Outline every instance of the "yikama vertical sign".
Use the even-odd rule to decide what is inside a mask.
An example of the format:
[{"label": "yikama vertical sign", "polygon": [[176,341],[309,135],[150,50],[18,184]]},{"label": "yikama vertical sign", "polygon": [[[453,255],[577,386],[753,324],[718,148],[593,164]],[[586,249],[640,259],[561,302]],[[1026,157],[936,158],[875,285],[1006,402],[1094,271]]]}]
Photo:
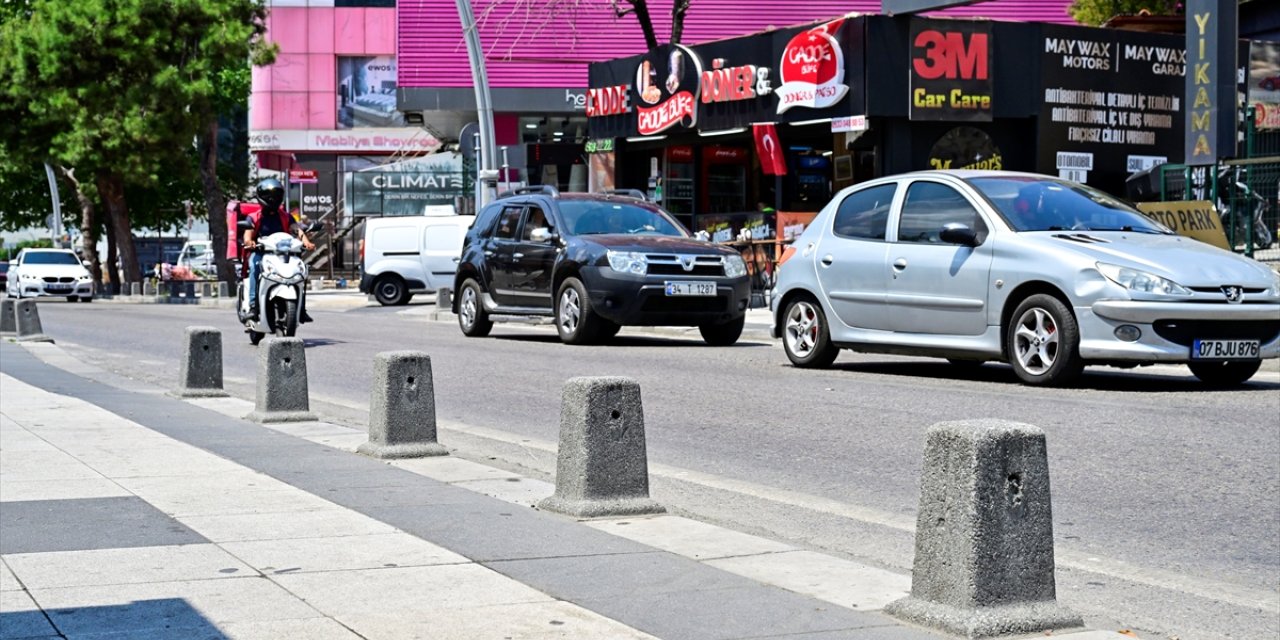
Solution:
[{"label": "yikama vertical sign", "polygon": [[990,23],[913,19],[911,25],[910,97],[910,120],[967,121],[992,121],[993,115],[992,48],[991,28]]},{"label": "yikama vertical sign", "polygon": [[1220,157],[1235,156],[1236,128],[1236,58],[1238,49],[1236,39],[1238,10],[1236,0],[1188,0],[1186,22],[1187,69],[1185,84],[1185,99],[1188,104],[1185,149],[1185,163],[1189,165],[1213,165]]}]

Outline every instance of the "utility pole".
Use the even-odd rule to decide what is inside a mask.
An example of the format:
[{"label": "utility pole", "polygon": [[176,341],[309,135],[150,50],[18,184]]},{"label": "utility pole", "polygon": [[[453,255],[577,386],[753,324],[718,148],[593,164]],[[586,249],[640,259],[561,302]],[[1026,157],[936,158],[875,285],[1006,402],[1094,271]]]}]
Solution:
[{"label": "utility pole", "polygon": [[[480,152],[477,158],[477,183],[494,180],[496,176],[494,125],[490,91],[482,49],[470,0],[456,0],[457,7],[467,47],[472,74],[478,114]],[[481,200],[490,192],[487,187],[479,189],[476,205],[477,214],[486,203]]]},{"label": "utility pole", "polygon": [[44,163],[49,186],[52,204],[52,214],[49,226],[50,227],[52,243],[55,248],[61,248],[61,238],[63,231],[63,227],[58,187],[53,169],[49,163]]}]

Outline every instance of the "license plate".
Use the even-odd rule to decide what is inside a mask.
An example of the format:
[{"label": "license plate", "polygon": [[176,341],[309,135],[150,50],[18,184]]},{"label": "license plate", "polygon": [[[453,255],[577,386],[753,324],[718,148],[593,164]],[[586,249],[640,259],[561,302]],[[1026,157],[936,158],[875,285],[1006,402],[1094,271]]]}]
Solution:
[{"label": "license plate", "polygon": [[716,296],[716,284],[711,282],[673,282],[669,281],[665,283],[665,296]]},{"label": "license plate", "polygon": [[72,286],[70,285],[54,284],[50,284],[45,286],[46,291],[55,292],[72,291]]},{"label": "license plate", "polygon": [[1196,359],[1221,360],[1259,359],[1260,344],[1259,340],[1195,340],[1192,347],[1191,358]]}]

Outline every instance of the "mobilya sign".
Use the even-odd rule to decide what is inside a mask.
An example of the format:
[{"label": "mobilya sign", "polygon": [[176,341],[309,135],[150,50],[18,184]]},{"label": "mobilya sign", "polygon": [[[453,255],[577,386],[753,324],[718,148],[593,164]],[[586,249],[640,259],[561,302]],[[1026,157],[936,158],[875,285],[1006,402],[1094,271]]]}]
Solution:
[{"label": "mobilya sign", "polygon": [[760,122],[788,122],[863,114],[865,107],[863,88],[863,35],[866,20],[860,18],[842,18],[825,23],[778,30],[694,46],[665,45],[643,55],[590,65],[587,111],[593,136],[655,135],[674,129],[722,130]]},{"label": "mobilya sign", "polygon": [[911,91],[910,120],[972,121],[991,121],[993,116],[992,48],[991,25],[986,22],[968,22],[913,19],[911,25]]}]

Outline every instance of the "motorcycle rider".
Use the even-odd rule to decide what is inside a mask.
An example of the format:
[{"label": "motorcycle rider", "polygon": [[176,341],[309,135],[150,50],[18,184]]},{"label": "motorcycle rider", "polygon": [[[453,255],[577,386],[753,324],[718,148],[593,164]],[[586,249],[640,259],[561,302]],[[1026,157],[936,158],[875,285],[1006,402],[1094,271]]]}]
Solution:
[{"label": "motorcycle rider", "polygon": [[[244,232],[243,244],[246,251],[250,252],[249,263],[249,285],[250,317],[256,321],[259,313],[257,301],[258,280],[262,261],[262,254],[253,250],[257,245],[256,239],[276,233],[291,233],[300,239],[305,250],[311,250],[315,247],[302,228],[283,208],[284,186],[275,178],[268,178],[259,182],[255,190],[255,196],[262,206],[261,210],[248,216],[254,226]],[[311,320],[304,308],[301,312],[301,321],[306,322]]]}]

